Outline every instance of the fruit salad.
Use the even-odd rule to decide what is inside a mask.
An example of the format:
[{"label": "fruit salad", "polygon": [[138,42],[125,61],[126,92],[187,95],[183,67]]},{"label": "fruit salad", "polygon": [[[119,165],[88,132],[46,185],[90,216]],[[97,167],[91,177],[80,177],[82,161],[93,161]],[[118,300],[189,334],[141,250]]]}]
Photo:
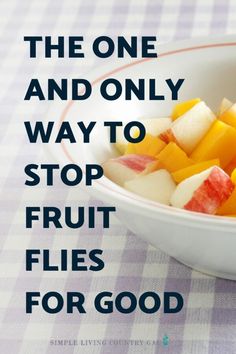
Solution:
[{"label": "fruit salad", "polygon": [[143,140],[137,143],[129,143],[123,140],[117,142],[116,147],[119,152],[119,156],[108,160],[103,165],[104,175],[127,190],[145,198],[167,205],[191,211],[214,215],[236,217],[236,104],[225,98],[221,102],[218,112],[214,113],[200,98],[190,100],[176,104],[170,117],[164,118],[156,118],[141,120],[146,130],[146,134]]}]

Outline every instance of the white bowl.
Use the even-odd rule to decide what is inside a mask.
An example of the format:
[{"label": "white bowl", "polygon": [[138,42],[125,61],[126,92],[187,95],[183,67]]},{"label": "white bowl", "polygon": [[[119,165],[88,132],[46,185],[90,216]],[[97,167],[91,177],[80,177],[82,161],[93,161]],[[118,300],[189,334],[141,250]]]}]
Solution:
[{"label": "white bowl", "polygon": [[[61,114],[60,121],[66,120],[72,124],[76,134],[76,122],[83,120],[84,122],[97,121],[96,129],[91,136],[91,144],[76,144],[64,143],[59,146],[55,144],[51,146],[57,156],[63,164],[72,162],[83,166],[90,163],[102,163],[108,158],[115,155],[114,149],[109,142],[107,131],[103,126],[103,121],[116,120],[129,121],[147,117],[167,116],[174,104],[171,100],[170,94],[165,83],[165,79],[170,78],[174,80],[185,77],[185,81],[180,91],[179,100],[185,100],[195,97],[200,97],[215,110],[223,96],[236,101],[236,37],[229,36],[221,38],[194,39],[177,43],[159,46],[159,58],[147,60],[130,60],[128,64],[122,61],[116,62],[109,66],[98,69],[86,77],[93,81],[93,91],[91,97],[85,101],[76,101],[69,103]],[[154,246],[159,248],[176,259],[193,268],[212,275],[236,280],[236,223],[235,219],[200,214],[181,210],[144,199],[127,191],[103,177],[86,190],[109,205],[115,206],[117,210],[117,216],[130,230]],[[122,98],[112,102],[102,98],[99,91],[100,83],[107,77],[113,77],[124,83],[125,78],[130,78],[136,80],[140,78],[156,78],[160,94],[166,94],[166,101],[139,101],[135,98],[131,101],[126,101]],[[80,133],[75,135],[81,137]]]}]

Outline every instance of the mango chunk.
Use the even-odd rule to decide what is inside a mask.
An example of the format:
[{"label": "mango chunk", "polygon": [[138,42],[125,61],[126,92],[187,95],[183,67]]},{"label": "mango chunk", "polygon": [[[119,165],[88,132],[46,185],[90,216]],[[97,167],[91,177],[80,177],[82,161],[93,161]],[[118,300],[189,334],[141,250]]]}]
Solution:
[{"label": "mango chunk", "polygon": [[223,168],[227,166],[232,159],[234,158],[236,150],[236,129],[228,125],[221,121],[216,120],[212,126],[204,137],[197,146],[190,156],[193,160],[197,162],[209,160],[219,158],[221,167]]},{"label": "mango chunk", "polygon": [[236,186],[231,195],[228,199],[217,211],[217,215],[236,215]]},{"label": "mango chunk", "polygon": [[195,98],[193,99],[176,104],[173,109],[172,114],[172,119],[173,121],[185,113],[189,110],[196,104],[200,102],[202,100],[199,98]]},{"label": "mango chunk", "polygon": [[187,178],[199,173],[213,166],[220,166],[220,164],[219,159],[215,159],[207,161],[206,161],[191,165],[191,166],[181,169],[173,173],[172,172],[172,176],[175,181],[175,182],[179,183],[186,179]]},{"label": "mango chunk", "polygon": [[229,125],[235,128],[236,128],[236,103],[235,103],[228,109],[219,116],[219,120],[220,120]]},{"label": "mango chunk", "polygon": [[152,136],[151,134],[146,134],[145,138],[142,141],[138,143],[128,143],[125,151],[125,155],[130,154],[138,154],[152,156],[156,156],[161,150],[165,148],[166,144],[166,143],[161,140],[160,138]]},{"label": "mango chunk", "polygon": [[161,165],[170,172],[174,172],[178,170],[189,166],[193,164],[192,160],[188,158],[187,154],[176,144],[173,142],[171,142],[156,156]]}]

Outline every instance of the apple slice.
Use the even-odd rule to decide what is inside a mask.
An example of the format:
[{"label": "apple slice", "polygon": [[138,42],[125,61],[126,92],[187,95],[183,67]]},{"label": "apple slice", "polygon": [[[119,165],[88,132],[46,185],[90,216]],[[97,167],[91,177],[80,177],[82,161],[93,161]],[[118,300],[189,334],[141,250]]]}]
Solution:
[{"label": "apple slice", "polygon": [[172,121],[176,120],[178,118],[189,110],[195,105],[200,102],[201,102],[201,99],[199,98],[195,98],[190,100],[182,102],[176,104],[173,109],[172,112],[171,117],[172,115]]},{"label": "apple slice", "polygon": [[168,129],[169,129],[172,123],[172,119],[170,118],[151,118],[147,119],[143,119],[139,121],[145,126],[146,132],[146,133],[150,134],[154,136],[158,136],[159,135]]},{"label": "apple slice", "polygon": [[223,98],[221,102],[218,115],[221,115],[222,114],[227,110],[233,105],[233,102],[232,102],[226,98]]},{"label": "apple slice", "polygon": [[153,171],[157,168],[158,162],[154,157],[149,156],[145,155],[131,154],[129,155],[121,156],[117,158],[110,159],[102,165],[104,173],[104,175],[110,179],[114,182],[122,186],[125,182],[135,178],[140,174],[144,174],[149,173]]},{"label": "apple slice", "polygon": [[[150,134],[153,136],[157,136],[159,135],[165,131],[170,128],[172,122],[171,118],[147,118],[149,119],[144,119],[138,120],[145,126],[146,132],[146,134]],[[121,154],[125,153],[125,152],[128,142],[125,138],[123,132],[124,128],[122,127],[117,127],[116,134],[116,144],[115,144],[117,149]],[[137,128],[135,126],[131,131],[131,136],[133,136],[134,137],[137,132]]]},{"label": "apple slice", "polygon": [[187,154],[190,154],[203,137],[207,132],[216,118],[212,111],[206,106],[205,102],[201,101],[193,106],[193,107],[184,114],[178,118],[173,122],[171,126],[165,133],[161,134],[161,138],[167,143],[169,141],[173,141],[177,143]]},{"label": "apple slice", "polygon": [[227,109],[218,117],[219,119],[220,120],[233,127],[236,128],[236,103],[235,103]]},{"label": "apple slice", "polygon": [[227,174],[223,170],[217,166],[214,166],[200,173],[190,177],[186,179],[178,185],[176,189],[171,198],[171,203],[174,207],[181,208],[192,211],[200,212],[210,214],[215,214],[217,210],[230,196],[234,189],[234,185]]},{"label": "apple slice", "polygon": [[172,178],[170,174],[167,170],[163,169],[156,171],[144,176],[140,176],[135,179],[125,182],[124,186],[126,189],[143,197],[163,204],[169,205],[171,196],[173,193],[176,187],[175,183]]}]

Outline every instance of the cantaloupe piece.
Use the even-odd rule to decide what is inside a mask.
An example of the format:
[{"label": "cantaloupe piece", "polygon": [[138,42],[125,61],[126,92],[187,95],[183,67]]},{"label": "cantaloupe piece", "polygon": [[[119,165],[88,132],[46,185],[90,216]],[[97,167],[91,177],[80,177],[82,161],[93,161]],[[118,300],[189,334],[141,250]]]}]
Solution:
[{"label": "cantaloupe piece", "polygon": [[217,210],[217,215],[231,215],[236,214],[236,186],[234,190],[232,193],[225,203]]},{"label": "cantaloupe piece", "polygon": [[138,143],[128,143],[126,148],[125,151],[125,155],[130,154],[141,154],[151,156],[156,156],[166,145],[160,138],[153,136],[150,134],[146,134],[145,138],[140,142]]},{"label": "cantaloupe piece", "polygon": [[232,183],[233,182],[236,186],[236,168],[235,168],[232,173],[231,176]]},{"label": "cantaloupe piece", "polygon": [[184,168],[172,173],[172,176],[175,181],[175,182],[179,183],[186,179],[187,178],[199,173],[213,166],[220,166],[220,164],[219,159],[214,159],[212,160],[206,161],[191,165],[191,166]]},{"label": "cantaloupe piece", "polygon": [[235,156],[230,162],[224,169],[227,174],[230,175],[231,175],[233,171],[236,167],[236,154]]},{"label": "cantaloupe piece", "polygon": [[[167,117],[162,117],[164,118],[158,117],[160,118],[154,118],[140,119],[139,122],[143,124],[145,128],[146,132],[146,134],[150,134],[153,136],[157,136],[159,135],[165,131],[170,127],[172,122],[171,118]],[[123,126],[119,126],[116,130],[116,141],[115,145],[118,151],[122,154],[124,154],[127,147],[128,142],[124,136],[124,128]],[[135,126],[131,129],[130,134],[133,138],[138,136],[139,134],[139,128],[138,130]]]},{"label": "cantaloupe piece", "polygon": [[160,162],[162,166],[170,172],[174,172],[180,169],[184,168],[193,164],[192,160],[188,158],[187,154],[176,144],[173,142],[171,142],[156,156],[158,161]]},{"label": "cantaloupe piece", "polygon": [[221,167],[223,168],[227,166],[232,159],[234,158],[236,150],[236,129],[228,125],[221,121],[216,120],[210,129],[198,145],[194,150],[190,157],[197,162],[204,161],[212,159],[219,158]]}]

